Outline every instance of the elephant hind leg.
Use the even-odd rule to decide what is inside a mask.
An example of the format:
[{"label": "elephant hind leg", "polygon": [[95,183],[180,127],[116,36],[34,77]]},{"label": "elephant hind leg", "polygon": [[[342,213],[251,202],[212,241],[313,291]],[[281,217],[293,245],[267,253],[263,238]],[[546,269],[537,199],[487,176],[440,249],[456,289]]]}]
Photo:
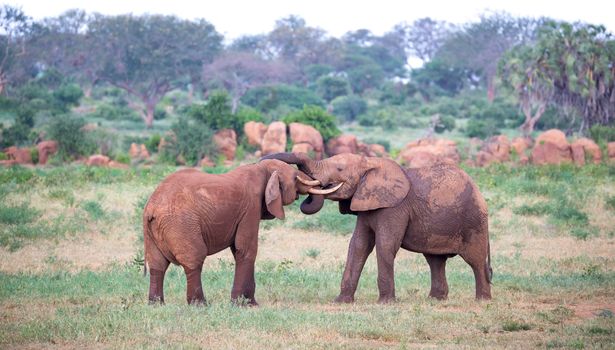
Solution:
[{"label": "elephant hind leg", "polygon": [[429,296],[436,299],[443,300],[447,299],[448,295],[448,287],[445,270],[446,262],[448,255],[442,255],[424,254],[425,257],[429,265],[431,274],[431,288]]},{"label": "elephant hind leg", "polygon": [[475,276],[476,296],[476,300],[487,300],[491,299],[491,291],[490,278],[489,274],[490,268],[487,262],[487,258],[485,254],[479,254],[463,253],[465,254],[460,254],[465,261],[470,265],[473,270]]},{"label": "elephant hind leg", "polygon": [[170,262],[161,252],[148,235],[145,235],[144,239],[145,243],[145,262],[150,272],[150,282],[148,299],[150,304],[155,304],[159,303],[164,304],[164,292],[163,290],[165,274]]},{"label": "elephant hind leg", "polygon": [[201,305],[206,303],[202,286],[201,277],[202,265],[195,269],[191,269],[183,265],[187,280],[187,300],[188,304]]}]

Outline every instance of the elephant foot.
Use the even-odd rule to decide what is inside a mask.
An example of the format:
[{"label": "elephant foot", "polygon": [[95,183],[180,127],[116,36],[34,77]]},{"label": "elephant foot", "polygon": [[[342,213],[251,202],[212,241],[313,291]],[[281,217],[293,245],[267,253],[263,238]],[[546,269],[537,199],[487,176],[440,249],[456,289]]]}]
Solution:
[{"label": "elephant foot", "polygon": [[189,305],[201,307],[199,306],[207,306],[210,304],[204,299],[193,299],[188,302]]},{"label": "elephant foot", "polygon": [[489,294],[477,294],[476,296],[476,300],[479,301],[487,301],[492,299],[491,295]]},{"label": "elephant foot", "polygon": [[257,307],[259,306],[258,302],[254,299],[248,299],[244,297],[240,297],[238,298],[232,298],[231,301],[235,306],[244,307]]},{"label": "elephant foot", "polygon": [[396,300],[395,296],[381,296],[380,298],[379,296],[378,303],[381,304],[388,304],[396,302]]},{"label": "elephant foot", "polygon": [[448,296],[447,294],[439,292],[430,292],[429,297],[438,300],[447,300]]},{"label": "elephant foot", "polygon": [[165,303],[164,298],[162,297],[150,297],[148,301],[148,304],[151,305],[164,305]]},{"label": "elephant foot", "polygon": [[352,296],[348,296],[340,295],[334,299],[334,302],[337,303],[353,303],[354,301],[354,297]]}]

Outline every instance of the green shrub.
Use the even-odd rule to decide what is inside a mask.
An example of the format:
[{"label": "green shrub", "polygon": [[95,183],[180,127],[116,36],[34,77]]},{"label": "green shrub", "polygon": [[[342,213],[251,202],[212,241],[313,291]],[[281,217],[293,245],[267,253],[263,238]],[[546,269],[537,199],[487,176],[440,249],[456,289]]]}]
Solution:
[{"label": "green shrub", "polygon": [[0,152],[0,160],[7,160],[8,158],[8,157],[4,152]]},{"label": "green shrub", "polygon": [[532,205],[527,205],[525,204],[520,206],[513,209],[513,213],[518,215],[529,216],[539,216],[551,213],[552,209],[548,203],[539,203]]},{"label": "green shrub", "polygon": [[157,120],[162,120],[168,117],[168,113],[167,113],[166,109],[160,106],[156,106],[155,110],[154,111],[154,119]]},{"label": "green shrub", "polygon": [[452,131],[455,127],[456,125],[455,120],[452,116],[444,115],[446,116],[441,116],[438,121],[434,127],[434,131],[437,133],[442,133],[448,130],[448,131]]},{"label": "green shrub", "polygon": [[191,117],[198,122],[206,126],[213,131],[229,128],[235,130],[238,136],[243,135],[243,126],[249,117],[258,118],[255,113],[245,112],[232,114],[231,110],[230,99],[227,93],[223,91],[215,91],[208,99],[206,104],[196,104],[189,107],[186,113]]},{"label": "green shrub", "polygon": [[359,116],[363,114],[367,111],[367,102],[359,96],[355,95],[348,96],[341,96],[336,98],[331,102],[333,110],[333,114],[341,118],[341,120],[348,122],[354,121]]},{"label": "green shrub", "polygon": [[160,134],[156,133],[149,138],[144,143],[146,147],[150,153],[154,153],[158,151],[158,147],[162,138]]},{"label": "green shrub", "polygon": [[615,210],[615,196],[607,196],[607,197],[605,201],[606,207],[612,210]]},{"label": "green shrub", "polygon": [[171,126],[171,130],[175,137],[164,138],[168,141],[161,153],[161,160],[175,164],[177,157],[183,157],[188,165],[195,165],[206,155],[211,157],[214,152],[214,147],[212,144],[212,139],[213,133],[207,125],[194,121],[189,121],[185,118],[180,118],[180,120]]},{"label": "green shrub", "polygon": [[304,106],[302,110],[287,115],[283,120],[287,125],[293,122],[303,123],[312,126],[320,132],[325,142],[331,138],[340,135],[341,131],[337,127],[335,121],[335,117],[329,114],[323,109],[317,106]]},{"label": "green shrub", "polygon": [[598,125],[593,125],[589,130],[589,135],[595,142],[600,143],[606,143],[615,141],[615,127]]},{"label": "green shrub", "polygon": [[520,321],[508,320],[507,322],[506,320],[502,326],[503,330],[508,332],[523,331],[529,330],[532,329],[532,326],[524,322]]},{"label": "green shrub", "polygon": [[317,91],[319,94],[325,101],[330,102],[336,98],[341,96],[345,96],[349,94],[350,88],[348,82],[345,78],[336,76],[332,76],[326,75],[327,76],[322,76],[316,81],[317,87]]},{"label": "green shrub", "polygon": [[30,153],[31,159],[34,164],[37,164],[39,160],[39,154],[38,149],[37,147],[34,147],[30,148]]},{"label": "green shrub", "polygon": [[58,140],[58,157],[65,160],[72,159],[82,155],[87,155],[93,153],[96,147],[94,143],[86,137],[86,135],[82,128],[85,124],[85,120],[79,117],[75,117],[68,115],[62,115],[54,118],[51,122],[48,128],[49,139]]},{"label": "green shrub", "polygon": [[27,204],[23,204],[16,206],[10,206],[0,205],[0,223],[8,225],[19,225],[26,224],[32,222],[40,215],[39,211],[31,207]]},{"label": "green shrub", "polygon": [[95,111],[89,114],[90,117],[99,118],[111,121],[121,120],[134,121],[136,122],[141,121],[141,118],[136,111],[126,106],[120,105],[100,104],[95,110]]},{"label": "green shrub", "polygon": [[257,87],[249,90],[241,97],[241,102],[262,112],[267,113],[283,106],[287,106],[291,109],[301,109],[305,105],[313,105],[323,107],[325,106],[325,102],[311,90],[290,85],[279,84]]},{"label": "green shrub", "polygon": [[126,164],[130,164],[131,160],[130,156],[127,153],[123,152],[119,152],[115,154],[114,159],[116,161],[119,163]]},{"label": "green shrub", "polygon": [[494,121],[490,119],[486,120],[470,119],[467,124],[465,131],[466,136],[471,137],[475,137],[483,139],[500,133]]},{"label": "green shrub", "polygon": [[86,211],[93,220],[97,221],[101,219],[105,216],[105,212],[99,202],[95,201],[85,201],[81,206],[84,211]]}]

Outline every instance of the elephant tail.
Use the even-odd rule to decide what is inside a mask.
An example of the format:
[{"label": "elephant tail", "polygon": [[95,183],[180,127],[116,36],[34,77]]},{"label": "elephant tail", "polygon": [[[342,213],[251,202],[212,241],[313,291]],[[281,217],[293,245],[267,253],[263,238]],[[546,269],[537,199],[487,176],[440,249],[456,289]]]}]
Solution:
[{"label": "elephant tail", "polygon": [[[145,215],[143,219],[143,225],[144,243],[149,239],[151,239],[152,235],[151,225],[150,224],[153,218],[153,215],[149,214],[150,215]],[[147,276],[147,263],[148,259],[147,255],[147,249],[146,246],[144,251],[143,272],[143,277]]]},{"label": "elephant tail", "polygon": [[487,259],[487,265],[485,266],[487,279],[489,284],[492,284],[493,268],[492,270],[491,264],[490,245],[489,241],[488,239],[487,250],[487,254],[488,252]]}]

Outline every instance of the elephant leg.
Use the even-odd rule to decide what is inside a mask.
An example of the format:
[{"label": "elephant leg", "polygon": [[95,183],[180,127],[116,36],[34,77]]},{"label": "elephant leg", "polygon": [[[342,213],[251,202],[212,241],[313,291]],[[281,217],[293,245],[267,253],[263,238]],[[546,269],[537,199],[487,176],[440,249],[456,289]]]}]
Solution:
[{"label": "elephant leg", "polygon": [[394,260],[398,251],[401,246],[401,242],[404,234],[404,230],[393,228],[389,224],[394,222],[389,220],[389,223],[385,223],[376,230],[375,234],[378,272],[379,303],[387,303],[395,301]]},{"label": "elephant leg", "polygon": [[235,272],[233,285],[231,293],[231,300],[236,303],[241,298],[245,298],[249,306],[258,306],[255,296],[255,277],[254,279],[255,264],[258,248],[258,230],[260,218],[260,214],[256,213],[247,217],[243,221],[239,223],[234,244],[230,246],[235,260]]},{"label": "elephant leg", "polygon": [[491,299],[491,287],[488,279],[487,272],[489,270],[487,265],[486,254],[482,253],[477,253],[474,251],[459,255],[470,265],[473,270],[475,277],[476,299],[479,300],[487,300]]},{"label": "elephant leg", "polygon": [[446,278],[445,269],[447,257],[446,255],[442,255],[424,254],[425,257],[429,265],[431,274],[431,289],[429,294],[429,298],[430,297],[441,300],[447,299],[448,293],[448,286]]},{"label": "elephant leg", "polygon": [[149,297],[148,295],[149,304],[158,304],[156,303],[164,304],[164,293],[163,289],[164,285],[164,279],[166,271],[170,263],[160,251],[154,243],[149,235],[144,235],[145,249],[145,258],[147,266],[149,269],[150,276]]},{"label": "elephant leg", "polygon": [[346,264],[341,284],[341,290],[339,295],[335,300],[335,302],[349,303],[354,301],[354,296],[363,267],[369,255],[373,250],[375,243],[374,233],[359,215],[353,235],[350,242],[348,252]]},{"label": "elephant leg", "polygon": [[249,306],[259,306],[255,298],[255,280],[254,276],[255,256],[251,256],[237,250],[234,246],[230,246],[235,260],[235,272],[233,285],[231,293],[231,300],[234,302],[238,302],[240,298],[245,298]]},{"label": "elephant leg", "polygon": [[191,269],[183,265],[187,280],[187,300],[188,304],[192,304],[199,305],[206,304],[202,286],[201,279],[202,263],[197,269]]}]

